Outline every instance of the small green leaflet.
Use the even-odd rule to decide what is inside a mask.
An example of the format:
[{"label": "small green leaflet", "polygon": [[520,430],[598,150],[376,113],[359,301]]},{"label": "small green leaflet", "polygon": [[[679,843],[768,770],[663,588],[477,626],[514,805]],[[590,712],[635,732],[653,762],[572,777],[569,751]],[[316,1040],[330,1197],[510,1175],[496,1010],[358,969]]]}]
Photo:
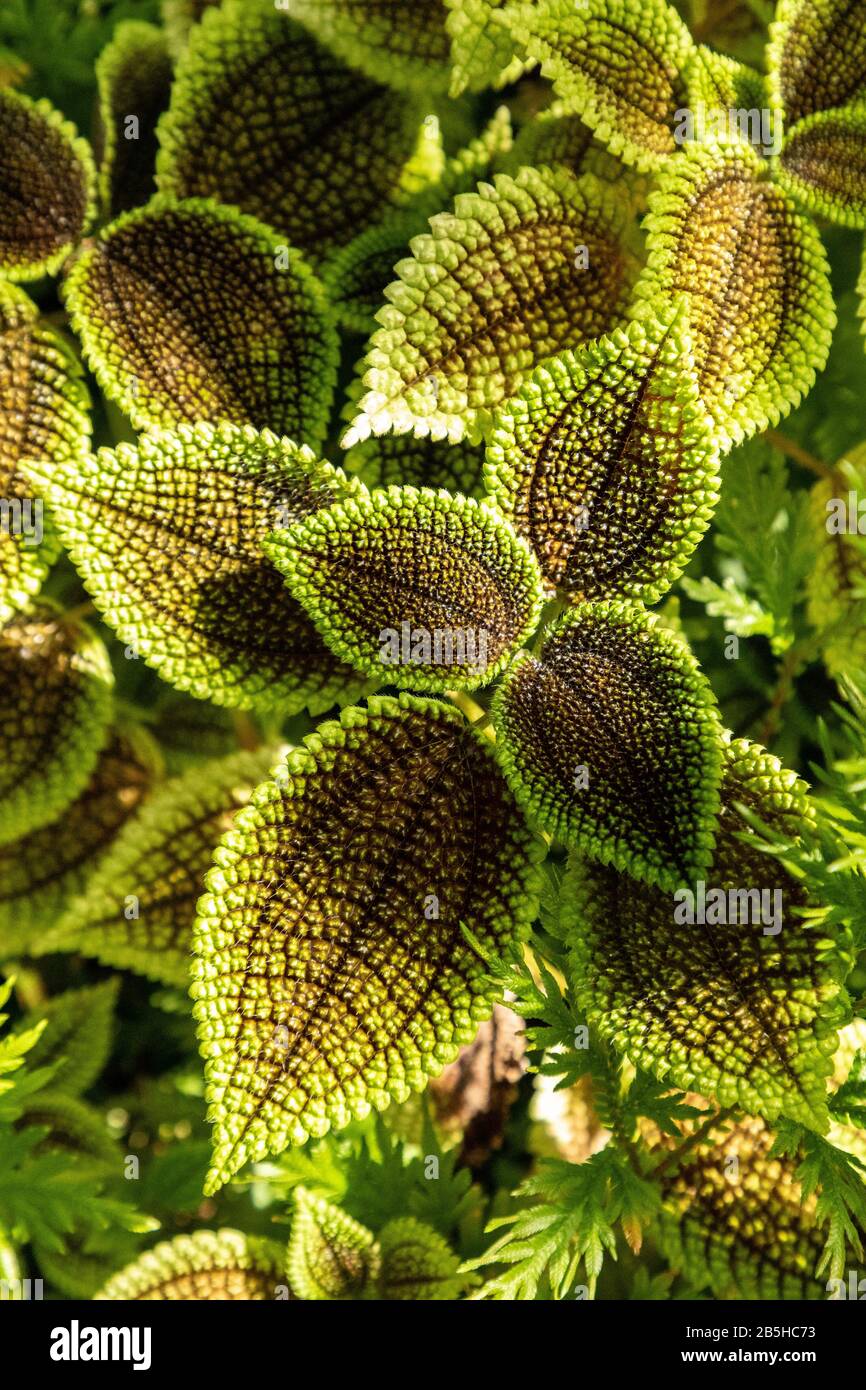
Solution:
[{"label": "small green leaflet", "polygon": [[107,736],[111,711],[113,676],[104,644],[72,615],[68,617],[43,603],[0,627],[0,735],[5,755],[0,767],[0,846],[49,824],[87,785]]},{"label": "small green leaflet", "polygon": [[336,657],[386,684],[418,690],[470,689],[494,680],[517,647],[533,633],[541,613],[541,586],[538,568],[528,548],[491,504],[426,488],[394,487],[352,497],[309,517],[265,542],[264,550],[283,573],[293,598],[303,605]]},{"label": "small green leaflet", "polygon": [[216,1231],[200,1230],[191,1235],[180,1235],[159,1244],[110,1279],[95,1298],[99,1300],[136,1301],[158,1300],[181,1301],[277,1300],[290,1298],[286,1285],[284,1248],[276,1242],[228,1229]]},{"label": "small green leaflet", "polygon": [[450,44],[445,25],[448,12],[443,0],[330,0],[291,0],[286,7],[293,17],[314,34],[326,48],[371,79],[402,89],[417,87],[429,98],[448,87]]},{"label": "small green leaflet", "polygon": [[637,313],[654,313],[660,296],[683,295],[687,302],[693,347],[703,401],[716,424],[719,442],[725,449],[775,424],[801,401],[826,363],[835,319],[826,255],[816,228],[797,213],[786,192],[766,179],[766,163],[744,140],[720,141],[708,136],[703,143],[691,142],[663,172],[649,201],[650,212],[646,222],[648,263],[637,289]]},{"label": "small green leaflet", "polygon": [[274,765],[278,755],[276,748],[265,748],[253,753],[244,752],[201,765],[161,786],[120,832],[79,898],[73,901],[54,929],[39,944],[40,954],[73,950],[118,968],[134,970],[148,978],[182,987],[188,982],[191,932],[203,877],[216,845],[251,792]]},{"label": "small green leaflet", "polygon": [[437,438],[478,438],[491,410],[510,395],[538,361],[611,329],[621,316],[638,268],[629,197],[587,174],[578,179],[563,167],[522,170],[513,178],[504,174],[455,199],[454,211],[431,218],[430,233],[412,241],[412,259],[397,264],[398,280],[385,291],[389,303],[377,315],[381,327],[371,336],[363,371],[364,394],[344,442],[344,448],[373,434],[412,432]]},{"label": "small green leaflet", "polygon": [[339,471],[318,462],[310,450],[249,427],[201,424],[143,435],[138,447],[123,445],[66,466],[29,467],[29,474],[45,494],[66,547],[97,606],[125,645],[128,658],[142,657],[176,688],[233,707],[264,706],[293,714],[307,705],[316,714],[328,709],[342,694],[358,695],[364,680],[333,657],[260,549],[263,539],[333,501],[350,484]]},{"label": "small green leaflet", "polygon": [[244,1165],[409,1097],[452,1060],[491,1011],[497,988],[463,932],[464,923],[482,948],[494,954],[525,935],[536,910],[542,845],[529,833],[495,763],[491,747],[451,705],[402,694],[398,700],[378,696],[319,727],[255,795],[215,854],[195,933],[194,997],[214,1132],[214,1158],[206,1189],[212,1194]]},{"label": "small green leaflet", "polygon": [[45,460],[48,467],[66,458],[79,459],[89,447],[88,395],[79,364],[60,336],[39,321],[38,309],[21,289],[0,281],[0,622],[7,620],[38,592],[59,549],[47,515],[43,515],[18,465],[31,456]]},{"label": "small green leaflet", "polygon": [[[120,981],[115,978],[100,984],[59,994],[37,1009],[28,1013],[24,1022],[28,1029],[45,1020],[45,1027],[28,1056],[28,1065],[53,1068],[51,1090],[70,1096],[77,1096],[87,1091],[102,1071],[110,1052],[115,1008]],[[20,1033],[23,1025],[19,1025],[15,1032]]]},{"label": "small green leaflet", "polygon": [[288,1272],[292,1288],[299,1298],[308,1301],[357,1299],[374,1294],[380,1259],[372,1232],[337,1207],[300,1187],[295,1190],[295,1206],[288,1252]]},{"label": "small green leaflet", "polygon": [[137,429],[219,419],[271,429],[315,449],[326,434],[338,357],[337,336],[322,288],[298,253],[289,248],[278,233],[251,218],[207,200],[156,197],[145,208],[124,214],[102,232],[94,247],[82,256],[65,282],[64,293],[73,326],[81,339],[87,360],[107,396],[121,406]]},{"label": "small green leaflet", "polygon": [[710,862],[718,807],[722,757],[720,724],[712,691],[687,648],[638,604],[615,600],[577,604],[548,629],[537,655],[519,652],[494,698],[493,716],[499,738],[497,749],[508,783],[531,819],[564,844],[581,849],[590,858],[671,890],[701,874]]},{"label": "small green leaflet", "polygon": [[477,91],[492,86],[499,88],[518,79],[526,65],[516,46],[503,11],[504,0],[443,0],[448,10],[446,28],[451,40],[451,57],[452,71],[450,95],[454,99],[467,89]]},{"label": "small green leaflet", "polygon": [[548,587],[589,598],[623,596],[654,603],[681,572],[710,521],[718,493],[718,462],[709,423],[700,401],[683,308],[674,303],[656,320],[641,321],[544,363],[496,413],[487,450],[485,483],[500,507],[532,545]]},{"label": "small green leaflet", "polygon": [[739,802],[780,832],[795,836],[810,822],[804,784],[758,746],[739,740],[727,744],[721,810],[711,866],[673,895],[609,868],[572,859],[562,887],[561,917],[570,945],[574,988],[589,1022],[631,1059],[661,1081],[773,1119],[786,1113],[817,1129],[827,1126],[826,1086],[841,1012],[831,966],[822,958],[818,933],[809,931],[797,912],[808,904],[804,890],[770,857],[737,838],[746,827],[736,808]]},{"label": "small green leaflet", "polygon": [[14,280],[34,280],[57,271],[86,230],[95,212],[95,172],[89,146],[46,100],[33,101],[9,87],[0,88],[0,187],[4,191],[0,208],[0,274]]},{"label": "small green leaflet", "polygon": [[777,0],[775,21],[771,26],[767,55],[773,105],[782,108],[788,129],[804,118],[817,112],[848,105],[866,95],[866,0]]},{"label": "small green leaflet", "polygon": [[509,4],[504,12],[515,36],[542,65],[542,74],[553,82],[556,95],[584,120],[614,155],[644,171],[658,168],[677,151],[673,133],[676,114],[686,103],[682,72],[695,47],[688,29],[673,7],[662,0],[544,0]]},{"label": "small green leaflet", "polygon": [[403,196],[430,107],[423,96],[397,92],[359,75],[268,0],[226,0],[192,32],[188,49],[178,65],[169,111],[159,124],[158,184],[162,191],[181,197],[211,197],[237,207],[276,228],[288,242],[319,258],[331,246],[345,244],[364,226],[381,215],[382,206]]},{"label": "small green leaflet", "polygon": [[159,117],[168,106],[173,70],[165,33],[153,25],[136,21],[128,21],[118,26],[109,45],[102,52],[96,65],[100,105],[97,146],[100,200],[106,216],[110,218],[146,203],[155,192],[155,167],[157,151],[156,127]]},{"label": "small green leaflet", "polygon": [[842,225],[861,229],[866,228],[866,109],[846,112],[819,112],[798,123],[785,138],[776,172],[778,183],[811,213]]}]

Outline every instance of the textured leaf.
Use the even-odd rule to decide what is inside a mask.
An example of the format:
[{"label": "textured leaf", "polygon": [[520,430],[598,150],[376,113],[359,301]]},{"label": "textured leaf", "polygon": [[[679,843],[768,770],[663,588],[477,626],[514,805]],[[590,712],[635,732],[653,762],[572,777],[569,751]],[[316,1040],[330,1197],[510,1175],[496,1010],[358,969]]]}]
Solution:
[{"label": "textured leaf", "polygon": [[117,729],[102,750],[88,784],[76,800],[64,807],[58,819],[22,839],[14,840],[0,849],[0,959],[29,951],[55,922],[71,897],[83,890],[88,877],[119,830],[141,803],[160,767],[158,750],[140,729]]},{"label": "textured leaf", "polygon": [[302,1300],[351,1300],[374,1294],[379,1260],[372,1233],[334,1205],[299,1188],[295,1195],[295,1209],[288,1252],[288,1273],[293,1292]]},{"label": "textured leaf", "polygon": [[459,193],[472,191],[479,180],[489,178],[501,159],[511,147],[511,124],[508,109],[501,106],[480,136],[447,161],[440,178],[417,193],[407,203],[388,209],[380,220],[360,233],[347,245],[330,252],[321,266],[321,275],[342,327],[348,331],[368,335],[375,329],[375,313],[384,304],[387,286],[393,281],[395,268],[402,259],[411,254],[411,238],[427,231],[429,218],[441,212]]},{"label": "textured leaf", "polygon": [[448,12],[442,0],[414,0],[410,5],[403,0],[290,0],[291,15],[315,35],[326,48],[376,82],[385,82],[397,88],[419,87],[427,96],[448,87],[450,44],[445,25]]},{"label": "textured leaf", "polygon": [[215,846],[231,824],[235,814],[276,761],[276,750],[268,748],[252,753],[243,752],[199,766],[159,788],[118,835],[80,897],[73,901],[55,929],[42,940],[39,952],[75,951],[115,967],[133,970],[153,980],[183,986],[188,982],[191,931],[205,871],[210,863]]},{"label": "textured leaf", "polygon": [[730,112],[758,110],[762,111],[770,106],[766,77],[732,57],[700,45],[694,52],[686,65],[683,76],[686,83],[688,95],[688,109],[696,115],[702,106],[706,118],[719,111]]},{"label": "textured leaf", "polygon": [[206,10],[219,4],[221,0],[161,0],[161,13],[169,46],[173,56],[178,57],[185,50],[192,28],[200,22]]},{"label": "textured leaf", "polygon": [[408,486],[359,495],[313,515],[265,542],[265,551],[285,575],[291,595],[304,606],[335,655],[358,669],[397,687],[436,691],[474,687],[492,681],[518,645],[530,636],[539,621],[541,602],[540,574],[528,547],[489,503]]},{"label": "textured leaf", "polygon": [[677,110],[684,106],[685,87],[680,73],[695,48],[687,27],[667,0],[580,0],[535,0],[532,4],[518,3],[508,6],[512,30],[524,43],[530,55],[542,64],[542,75],[551,79],[558,96],[589,125],[614,154],[642,170],[656,169],[677,150],[672,131]]},{"label": "textured leaf", "polygon": [[517,799],[531,817],[558,840],[598,860],[670,889],[699,875],[711,858],[721,770],[720,726],[711,690],[688,650],[639,605],[622,601],[578,604],[548,629],[538,656],[519,652],[496,694],[493,709],[503,769]]},{"label": "textured leaf", "polygon": [[95,175],[88,143],[78,137],[76,130],[45,99],[35,102],[7,87],[0,91],[0,273],[14,280],[36,279],[55,272],[74,248],[93,216]]},{"label": "textured leaf", "polygon": [[[51,1090],[74,1096],[87,1091],[102,1071],[110,1051],[114,1012],[120,983],[116,978],[94,986],[65,992],[49,1000],[47,1004],[27,1014],[25,1022],[28,1028],[45,1019],[46,1026],[28,1056],[28,1065],[56,1068],[51,1079]],[[31,1118],[28,1123],[37,1123]]]},{"label": "textured leaf", "polygon": [[835,319],[826,258],[816,228],[799,216],[784,191],[761,178],[766,164],[744,141],[721,143],[708,137],[704,144],[690,143],[662,175],[649,203],[647,269],[636,291],[651,312],[660,295],[685,294],[703,401],[715,421],[720,443],[728,447],[774,424],[800,401],[826,363]]},{"label": "textured leaf", "polygon": [[[866,495],[866,446],[861,446],[849,453],[837,466],[834,477],[820,480],[814,486],[809,497],[809,517],[818,555],[807,576],[808,618],[815,630],[828,630],[821,646],[822,659],[829,673],[836,678],[866,668],[866,626],[863,602],[866,598],[866,538],[848,526],[849,497],[852,491],[858,499]],[[845,528],[838,531],[834,518],[840,501],[845,511]]]},{"label": "textured leaf", "polygon": [[563,163],[577,174],[583,172],[584,160],[593,143],[593,131],[578,115],[567,111],[562,102],[556,102],[522,126],[509,157],[509,166],[513,164],[515,170],[525,165],[532,166]]},{"label": "textured leaf", "polygon": [[344,461],[347,469],[359,476],[369,488],[408,485],[421,488],[443,489],[479,498],[483,497],[482,470],[484,450],[481,444],[473,445],[464,440],[457,444],[409,435],[385,435],[371,438],[356,446],[347,453]]},{"label": "textured leaf", "polygon": [[379,1282],[380,1297],[387,1300],[435,1301],[457,1299],[466,1287],[467,1277],[458,1273],[459,1259],[450,1249],[442,1236],[420,1221],[408,1217],[391,1221],[381,1232],[377,1243],[381,1254]]},{"label": "textured leaf", "polygon": [[337,338],[321,287],[297,253],[290,253],[286,270],[280,268],[287,249],[276,232],[234,211],[206,201],[157,198],[145,208],[121,216],[102,233],[96,245],[76,264],[64,287],[71,318],[101,389],[129,415],[136,429],[218,418],[275,430],[315,449],[325,436],[337,366]]},{"label": "textured leaf", "polygon": [[488,742],[472,731],[452,706],[406,696],[370,699],[368,710],[346,709],[338,722],[322,725],[287,761],[275,780],[261,787],[217,852],[197,921],[194,996],[215,1132],[214,1161],[207,1189],[214,1192],[248,1161],[258,1159],[408,1097],[453,1058],[491,1009],[495,992],[484,963],[464,939],[461,923],[494,954],[522,936],[535,912],[540,844],[529,834],[495,764]]},{"label": "textured leaf", "polygon": [[359,694],[364,681],[332,656],[261,550],[263,537],[334,501],[346,479],[329,465],[318,463],[311,451],[250,427],[200,425],[145,435],[137,448],[125,444],[68,466],[28,470],[47,498],[64,542],[98,608],[123,642],[177,688],[236,708],[258,704],[294,713],[306,705],[319,714],[349,690]]},{"label": "textured leaf", "polygon": [[[562,888],[561,919],[570,944],[577,997],[591,1024],[639,1065],[666,1083],[716,1097],[722,1106],[732,1105],[775,1119],[782,1112],[819,1127],[827,1123],[826,1087],[839,1019],[831,1001],[838,990],[820,952],[820,941],[796,915],[808,900],[802,887],[772,858],[736,838],[746,828],[735,806],[740,802],[779,832],[797,836],[810,818],[803,783],[760,747],[739,739],[727,745],[721,809],[713,861],[698,883],[690,882],[694,921],[683,920],[689,902],[609,869],[572,860]],[[760,900],[730,899],[730,891],[768,893]],[[726,896],[720,908],[715,888]],[[706,905],[701,912],[701,881]]]},{"label": "textured leaf", "polygon": [[530,542],[549,586],[588,597],[621,595],[655,602],[681,572],[710,520],[717,496],[717,456],[690,362],[691,346],[681,306],[673,305],[658,320],[639,323],[543,363],[496,414],[487,452],[486,483],[498,504]]},{"label": "textured leaf", "polygon": [[508,25],[502,14],[504,0],[444,0],[448,10],[446,28],[451,40],[452,76],[450,90],[451,97],[456,99],[464,90],[477,91],[489,86],[501,87],[517,79],[525,67],[524,59],[515,52],[515,44]]},{"label": "textured leaf", "polygon": [[0,628],[0,846],[49,824],[87,785],[107,736],[111,708],[112,672],[104,645],[83,625],[42,604]]},{"label": "textured leaf", "polygon": [[637,268],[627,195],[615,192],[588,174],[579,179],[560,168],[522,169],[514,179],[504,174],[455,200],[455,212],[431,219],[431,233],[413,241],[413,259],[398,263],[399,280],[386,291],[390,303],[377,315],[382,326],[370,339],[360,410],[344,442],[347,446],[370,435],[395,431],[458,440],[468,433],[477,438],[489,411],[512,393],[537,361],[610,329],[620,315]]},{"label": "textured leaf", "polygon": [[172,64],[165,32],[150,24],[129,20],[118,26],[110,43],[101,54],[96,67],[100,101],[99,156],[99,188],[102,204],[107,216],[112,217],[146,203],[155,192],[155,168],[157,152],[156,125],[160,116],[168,107],[172,77]]},{"label": "textured leaf", "polygon": [[191,1235],[180,1235],[159,1244],[112,1278],[95,1298],[99,1300],[137,1301],[158,1300],[187,1301],[265,1300],[286,1297],[285,1261],[283,1247],[272,1241],[231,1230],[198,1231]]},{"label": "textured leaf", "polygon": [[866,95],[866,0],[777,0],[775,22],[771,25],[768,58],[773,104],[783,108],[788,127],[817,112],[845,105]]},{"label": "textured leaf", "polygon": [[81,456],[88,447],[90,426],[86,411],[89,403],[78,364],[60,337],[39,321],[36,306],[17,287],[0,282],[0,499],[8,505],[0,515],[0,623],[10,617],[37,593],[58,550],[48,519],[37,514],[29,486],[19,470],[19,461],[32,457],[44,460],[48,466],[62,458]]},{"label": "textured leaf", "polygon": [[715,1131],[711,1144],[691,1152],[660,1178],[665,1202],[659,1218],[660,1243],[672,1265],[681,1269],[696,1291],[707,1286],[721,1298],[792,1300],[826,1297],[826,1286],[813,1277],[823,1243],[816,1223],[814,1199],[804,1200],[792,1160],[768,1157],[774,1135],[760,1118],[745,1117],[732,1126]]},{"label": "textured leaf", "polygon": [[206,758],[215,758],[229,754],[237,749],[237,735],[233,713],[226,709],[167,689],[161,693],[155,708],[156,723],[155,732],[168,769],[173,774],[180,772]]},{"label": "textured leaf", "polygon": [[412,160],[429,106],[421,96],[398,93],[359,75],[274,6],[273,0],[227,0],[194,30],[177,72],[170,109],[159,125],[160,153],[157,168],[161,190],[181,196],[213,197],[241,208],[275,227],[293,244],[319,257],[328,247],[346,243],[389,202],[401,195],[405,168]]},{"label": "textured leaf", "polygon": [[856,112],[820,112],[800,122],[787,134],[778,164],[777,177],[781,185],[806,208],[814,214],[849,227],[866,228],[866,109]]}]

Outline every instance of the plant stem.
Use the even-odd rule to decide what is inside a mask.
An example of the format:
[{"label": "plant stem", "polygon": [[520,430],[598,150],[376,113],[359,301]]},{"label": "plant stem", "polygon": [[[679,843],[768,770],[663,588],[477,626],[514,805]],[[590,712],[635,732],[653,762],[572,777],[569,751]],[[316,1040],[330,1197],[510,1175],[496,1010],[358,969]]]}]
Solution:
[{"label": "plant stem", "polygon": [[667,1154],[646,1176],[654,1179],[662,1173],[675,1168],[684,1157],[698,1146],[711,1134],[714,1129],[735,1113],[734,1107],[727,1107],[713,1113],[690,1135],[678,1146]]},{"label": "plant stem", "polygon": [[490,714],[471,697],[466,691],[447,691],[447,697],[467,718],[472,726],[493,742],[497,741]]},{"label": "plant stem", "polygon": [[771,446],[778,449],[787,456],[820,478],[836,481],[838,477],[835,469],[782,433],[772,429],[764,432],[764,437]]}]

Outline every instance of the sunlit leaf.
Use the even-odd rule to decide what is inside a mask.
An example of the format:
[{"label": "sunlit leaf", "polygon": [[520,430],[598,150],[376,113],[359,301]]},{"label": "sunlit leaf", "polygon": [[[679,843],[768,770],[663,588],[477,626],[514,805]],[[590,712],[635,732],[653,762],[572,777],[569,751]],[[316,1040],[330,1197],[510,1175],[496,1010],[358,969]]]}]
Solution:
[{"label": "sunlit leaf", "polygon": [[866,0],[777,0],[775,22],[771,25],[768,59],[773,104],[783,108],[788,127],[817,112],[845,105],[866,95]]},{"label": "sunlit leaf", "polygon": [[660,296],[683,294],[687,302],[693,346],[702,397],[717,426],[719,440],[726,448],[776,423],[799,403],[826,362],[835,320],[826,256],[816,229],[799,215],[783,190],[765,179],[766,163],[745,141],[720,142],[708,137],[704,143],[690,142],[662,174],[649,202],[647,270],[638,287],[638,298],[651,313]]},{"label": "sunlit leaf", "polygon": [[[158,179],[161,190],[182,197],[213,197],[236,206],[278,229],[288,242],[318,257],[331,246],[344,244],[403,192],[404,172],[413,159],[429,104],[421,95],[399,93],[350,69],[270,0],[227,0],[192,32],[187,51],[179,63],[170,108],[159,127]],[[390,60],[380,55],[380,67],[387,68]]]},{"label": "sunlit leaf", "polygon": [[235,708],[258,704],[294,713],[306,705],[318,713],[330,707],[342,693],[362,690],[361,678],[334,659],[261,550],[262,539],[332,502],[341,492],[342,475],[305,449],[250,427],[201,425],[143,435],[138,447],[123,445],[66,466],[28,470],[45,494],[66,547],[95,602],[126,647],[127,657],[144,659],[175,687]]},{"label": "sunlit leaf", "polygon": [[756,745],[740,740],[727,744],[721,808],[712,863],[674,896],[609,868],[572,860],[562,886],[561,917],[571,946],[575,988],[589,1021],[637,1064],[665,1082],[774,1119],[782,1112],[819,1127],[827,1123],[826,1087],[839,1019],[832,1002],[837,990],[816,934],[808,930],[797,913],[808,901],[802,888],[771,858],[737,838],[745,828],[737,802],[782,833],[796,836],[810,820],[803,782]]},{"label": "sunlit leaf", "polygon": [[555,838],[595,859],[670,890],[702,873],[711,859],[721,768],[720,726],[711,689],[688,650],[640,606],[623,600],[578,604],[548,629],[538,654],[518,653],[494,699],[493,714],[500,740],[497,747],[507,780],[530,817]]},{"label": "sunlit leaf", "polygon": [[259,781],[266,776],[278,756],[274,748],[266,748],[254,753],[243,752],[199,766],[161,786],[119,833],[80,896],[72,902],[56,926],[40,943],[40,952],[74,951],[119,968],[133,970],[151,979],[182,986],[188,983],[192,927],[203,880],[215,847]]},{"label": "sunlit leaf", "polygon": [[99,159],[99,193],[106,216],[111,217],[146,203],[155,192],[156,132],[157,121],[168,105],[172,76],[172,64],[165,33],[153,25],[136,21],[128,21],[118,26],[110,43],[101,54],[96,67],[100,100],[98,153]]},{"label": "sunlit leaf", "polygon": [[532,633],[540,617],[541,592],[539,571],[528,547],[491,505],[461,496],[406,486],[357,495],[315,514],[266,542],[264,550],[285,575],[292,597],[302,604],[337,657],[382,682],[412,689],[437,691],[474,687],[491,681],[502,670],[516,647]]},{"label": "sunlit leaf", "polygon": [[370,1231],[331,1203],[298,1187],[295,1194],[295,1206],[288,1252],[288,1272],[293,1292],[302,1300],[350,1300],[374,1295],[379,1262],[379,1254]]},{"label": "sunlit leaf", "polygon": [[8,87],[0,89],[0,273],[14,280],[36,279],[55,272],[74,248],[93,216],[95,175],[88,143],[78,137],[76,130],[45,99],[35,102]]},{"label": "sunlit leaf", "polygon": [[112,672],[103,643],[72,615],[66,617],[43,604],[0,627],[0,846],[49,824],[86,787],[108,733],[112,692]]},{"label": "sunlit leaf", "polygon": [[638,323],[543,363],[495,415],[487,452],[486,483],[498,504],[533,547],[548,586],[589,597],[621,595],[654,602],[680,573],[710,520],[717,495],[717,456],[690,362],[691,345],[681,305],[666,308],[658,319]]},{"label": "sunlit leaf", "polygon": [[786,137],[779,160],[777,175],[780,185],[812,213],[843,225],[862,229],[866,227],[866,108],[857,112],[820,112],[799,122]]},{"label": "sunlit leaf", "polygon": [[490,746],[450,705],[403,695],[398,699],[371,697],[368,709],[346,708],[338,721],[320,726],[256,794],[216,853],[196,929],[193,989],[216,1143],[208,1190],[215,1191],[245,1164],[407,1097],[451,1061],[491,1010],[496,991],[485,964],[463,936],[463,923],[483,949],[496,953],[525,933],[537,903],[539,844],[529,833],[495,763]]},{"label": "sunlit leaf", "polygon": [[273,430],[315,448],[325,437],[337,365],[337,338],[321,287],[298,253],[289,250],[276,232],[234,210],[206,201],[157,198],[144,208],[124,214],[102,232],[95,246],[82,257],[66,281],[65,292],[71,318],[91,367],[107,397],[118,402],[137,428],[221,419]]},{"label": "sunlit leaf", "polygon": [[452,71],[450,94],[454,99],[465,90],[476,91],[491,86],[500,87],[518,79],[525,66],[522,56],[515,51],[515,42],[502,13],[504,0],[443,0],[448,10],[446,28],[450,37]]},{"label": "sunlit leaf", "polygon": [[291,0],[287,7],[293,17],[314,34],[326,48],[376,82],[384,82],[397,88],[418,87],[427,95],[442,91],[448,86],[450,46],[446,25],[448,13],[444,0],[376,0]]},{"label": "sunlit leaf", "polygon": [[621,316],[637,267],[627,194],[610,189],[589,174],[578,179],[564,168],[521,169],[515,178],[504,175],[455,200],[455,211],[430,219],[431,232],[412,242],[413,257],[395,267],[400,278],[385,292],[390,303],[377,315],[381,326],[369,341],[363,380],[366,389],[344,445],[393,430],[441,438],[477,437],[492,409],[510,396],[537,361],[609,330]]},{"label": "sunlit leaf", "polygon": [[114,1276],[94,1298],[98,1300],[138,1301],[156,1300],[185,1301],[270,1300],[288,1298],[284,1247],[273,1241],[231,1230],[210,1231],[200,1230],[191,1235],[180,1235],[159,1244]]},{"label": "sunlit leaf", "polygon": [[695,48],[687,27],[667,0],[550,0],[510,4],[506,10],[512,30],[531,56],[542,63],[542,74],[552,80],[557,95],[588,124],[615,155],[643,170],[656,169],[677,150],[673,134],[676,112],[686,104],[682,70]]},{"label": "sunlit leaf", "polygon": [[21,461],[35,456],[50,467],[59,460],[83,456],[89,444],[88,396],[79,365],[62,339],[39,320],[37,308],[21,289],[0,281],[0,623],[10,617],[38,592],[59,549],[48,516],[44,515],[19,467]]},{"label": "sunlit leaf", "polygon": [[381,1232],[377,1243],[380,1254],[379,1297],[388,1300],[438,1301],[457,1299],[466,1287],[467,1277],[457,1272],[460,1262],[441,1235],[420,1221],[407,1217],[391,1221]]}]

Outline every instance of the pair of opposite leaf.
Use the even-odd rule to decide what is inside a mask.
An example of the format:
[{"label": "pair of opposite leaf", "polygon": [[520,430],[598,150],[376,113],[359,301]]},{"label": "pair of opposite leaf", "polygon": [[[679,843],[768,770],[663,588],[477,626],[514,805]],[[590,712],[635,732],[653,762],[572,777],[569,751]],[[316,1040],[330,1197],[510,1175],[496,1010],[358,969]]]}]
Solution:
[{"label": "pair of opposite leaf", "polygon": [[266,1300],[344,1301],[349,1300],[446,1300],[458,1297],[468,1282],[458,1271],[460,1263],[440,1234],[415,1218],[392,1219],[375,1238],[371,1231],[327,1201],[298,1188],[288,1249],[275,1241],[230,1230],[196,1232],[161,1243],[111,1279],[97,1295],[96,1299],[149,1301]]}]

